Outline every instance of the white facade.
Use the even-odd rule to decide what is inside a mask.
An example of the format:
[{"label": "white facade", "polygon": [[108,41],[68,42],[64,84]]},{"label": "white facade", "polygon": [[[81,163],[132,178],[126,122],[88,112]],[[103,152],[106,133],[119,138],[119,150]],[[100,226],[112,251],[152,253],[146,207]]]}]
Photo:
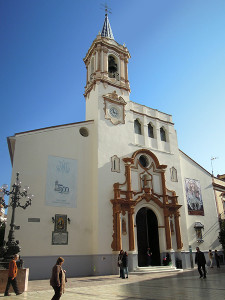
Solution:
[{"label": "white facade", "polygon": [[[158,265],[166,251],[170,252],[174,263],[176,258],[182,259],[184,269],[191,267],[190,254],[190,247],[194,250],[198,245],[195,227],[196,222],[203,224],[204,228],[200,246],[203,251],[216,248],[220,250],[218,239],[219,224],[211,175],[178,149],[177,137],[171,115],[150,108],[130,101],[127,65],[130,56],[126,47],[119,45],[112,39],[98,35],[89,50],[84,60],[87,68],[87,84],[85,89],[86,107],[86,121],[77,123],[41,129],[17,134],[9,139],[10,152],[13,163],[12,180],[13,184],[17,171],[21,173],[21,181],[29,185],[35,197],[31,206],[24,210],[16,211],[16,225],[20,225],[20,230],[15,232],[22,248],[21,255],[24,259],[26,267],[30,268],[31,279],[48,278],[53,264],[58,256],[64,256],[68,276],[99,274],[112,274],[117,272],[116,262],[119,246],[128,251],[130,268],[135,269],[143,257],[140,260],[140,246],[142,242],[138,237],[138,214],[142,208],[146,208],[146,221],[150,222],[147,214],[151,211],[156,218],[154,239],[158,240],[158,245],[155,249]],[[62,202],[56,207],[56,199],[45,200],[48,193],[48,161],[51,157],[70,162],[76,166],[74,181],[71,186],[75,187],[72,205]],[[204,211],[202,214],[189,214],[185,186],[185,178],[199,181]],[[68,243],[60,245],[53,244],[53,233],[56,225],[52,221],[56,215],[66,215],[66,232],[68,232]],[[115,77],[110,77],[110,55],[115,58]],[[136,119],[140,123],[141,134],[135,133],[134,123]],[[115,195],[115,183],[119,183],[120,191],[119,201]],[[127,197],[131,197],[129,201],[135,204],[126,209]],[[113,203],[121,203],[119,215]],[[149,124],[151,124],[153,137],[149,136]],[[68,181],[61,184],[69,190]],[[129,169],[127,161],[134,157]],[[145,160],[146,166],[141,165],[141,159]],[[119,224],[115,217],[119,216]],[[11,213],[9,209],[8,219]],[[131,173],[129,178],[128,169]]]}]

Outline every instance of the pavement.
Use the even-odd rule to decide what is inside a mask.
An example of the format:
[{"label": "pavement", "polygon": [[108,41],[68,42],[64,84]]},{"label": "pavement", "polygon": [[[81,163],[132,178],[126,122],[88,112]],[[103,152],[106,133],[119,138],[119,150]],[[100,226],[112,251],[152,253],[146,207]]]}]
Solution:
[{"label": "pavement", "polygon": [[[118,275],[100,276],[84,277],[68,278],[65,292],[59,300],[92,300],[96,299],[103,300],[165,300],[191,300],[195,299],[220,300],[225,299],[225,265],[219,269],[215,268],[208,269],[207,279],[199,279],[198,269],[186,270],[179,272],[139,274],[131,273],[128,279],[120,279]],[[11,296],[4,298],[11,300],[19,299],[38,300],[50,300],[53,296],[53,290],[49,284],[49,280],[38,280],[34,281],[29,281],[29,286],[28,291],[18,296],[12,293]],[[1,293],[0,299],[4,297]]]}]

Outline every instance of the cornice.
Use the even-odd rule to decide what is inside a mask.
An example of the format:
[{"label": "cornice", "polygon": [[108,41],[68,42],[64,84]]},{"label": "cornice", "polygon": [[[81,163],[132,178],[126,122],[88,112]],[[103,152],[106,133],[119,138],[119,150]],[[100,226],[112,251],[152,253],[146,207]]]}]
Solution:
[{"label": "cornice", "polygon": [[212,184],[214,188],[217,188],[223,191],[225,191],[225,186],[223,185],[218,184],[213,182]]},{"label": "cornice", "polygon": [[32,130],[18,133],[15,133],[15,136],[22,135],[22,134],[26,134],[33,133],[45,130],[54,129],[65,127],[76,125],[83,124],[92,123],[95,121],[93,120],[89,120],[87,121],[78,122],[59,125],[48,127]]},{"label": "cornice", "polygon": [[[120,55],[123,55],[125,60],[126,57],[127,59],[132,57],[131,56],[127,48],[121,45],[120,45],[116,42],[114,42],[118,45],[113,45],[113,44],[108,42],[107,38],[104,38],[100,37],[99,39],[97,38],[94,40],[85,57],[83,60],[85,64],[88,60],[97,47],[105,47],[110,50],[115,51]],[[104,49],[103,50],[104,52]]]},{"label": "cornice", "polygon": [[[89,86],[87,87],[86,85],[85,90],[84,97],[86,98],[96,84],[103,83],[103,84],[105,83],[112,86],[116,88],[122,89],[128,92],[131,92],[130,87],[121,84],[119,80],[118,82],[120,83],[113,82],[109,79],[105,79],[101,78],[102,79],[97,79],[93,80]],[[104,74],[103,72],[102,74]]]},{"label": "cornice", "polygon": [[174,124],[173,122],[166,121],[156,117],[151,116],[147,114],[136,111],[131,109],[130,111],[136,114],[148,117],[149,118],[157,120],[161,122],[166,123],[171,125],[175,125]]},{"label": "cornice", "polygon": [[15,144],[16,140],[15,137],[7,137],[7,141],[9,153],[12,166],[13,166],[13,160],[14,154]]}]

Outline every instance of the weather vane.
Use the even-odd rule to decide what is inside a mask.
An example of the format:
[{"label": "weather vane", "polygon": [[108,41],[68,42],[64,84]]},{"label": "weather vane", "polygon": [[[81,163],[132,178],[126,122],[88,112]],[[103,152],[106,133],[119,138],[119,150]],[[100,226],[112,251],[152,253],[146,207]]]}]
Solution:
[{"label": "weather vane", "polygon": [[105,1],[105,4],[101,4],[102,7],[101,8],[105,10],[105,14],[111,13],[109,14],[113,13],[111,11],[111,7],[110,9],[106,2]]}]

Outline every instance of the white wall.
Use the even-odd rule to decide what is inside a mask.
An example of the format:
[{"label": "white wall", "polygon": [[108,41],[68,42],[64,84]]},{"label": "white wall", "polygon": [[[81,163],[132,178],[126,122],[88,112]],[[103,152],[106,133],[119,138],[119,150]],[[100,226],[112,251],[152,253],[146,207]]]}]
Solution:
[{"label": "white wall", "polygon": [[[210,249],[221,249],[221,246],[218,241],[219,225],[216,205],[214,193],[212,185],[212,179],[211,175],[207,171],[202,168],[182,152],[180,152],[180,158],[181,164],[184,193],[185,193],[185,178],[195,179],[200,181],[202,198],[203,202],[204,212],[204,216],[198,215],[188,215],[187,207],[186,194],[185,197],[185,205],[187,213],[186,214],[188,235],[189,243],[194,250],[198,245],[203,251],[207,251]],[[196,240],[196,235],[195,231],[194,226],[197,221],[201,222],[204,226],[203,237],[204,242],[199,244]]]},{"label": "white wall", "polygon": [[[92,253],[93,219],[92,211],[93,209],[93,203],[92,198],[94,194],[93,178],[94,174],[93,169],[93,161],[96,161],[93,151],[94,141],[94,123],[83,123],[30,132],[16,135],[16,142],[13,167],[12,183],[14,182],[16,172],[20,171],[20,179],[24,185],[29,185],[31,191],[35,196],[30,207],[25,210],[17,207],[15,221],[16,225],[20,225],[21,229],[16,232],[16,237],[20,242],[22,249],[21,255],[31,256],[40,255],[88,254]],[[48,155],[74,159],[78,160],[77,204],[76,208],[46,206],[45,201],[45,193],[47,166]],[[56,214],[65,214],[71,219],[71,223],[67,227],[69,238],[69,244],[64,246],[51,245],[52,235],[52,231],[54,231],[54,225],[51,218]],[[80,135],[79,130],[82,127],[87,127],[89,131],[89,137],[84,137]],[[28,218],[40,218],[40,222],[34,223],[28,222]],[[8,220],[11,216],[11,212],[9,209]]]}]

